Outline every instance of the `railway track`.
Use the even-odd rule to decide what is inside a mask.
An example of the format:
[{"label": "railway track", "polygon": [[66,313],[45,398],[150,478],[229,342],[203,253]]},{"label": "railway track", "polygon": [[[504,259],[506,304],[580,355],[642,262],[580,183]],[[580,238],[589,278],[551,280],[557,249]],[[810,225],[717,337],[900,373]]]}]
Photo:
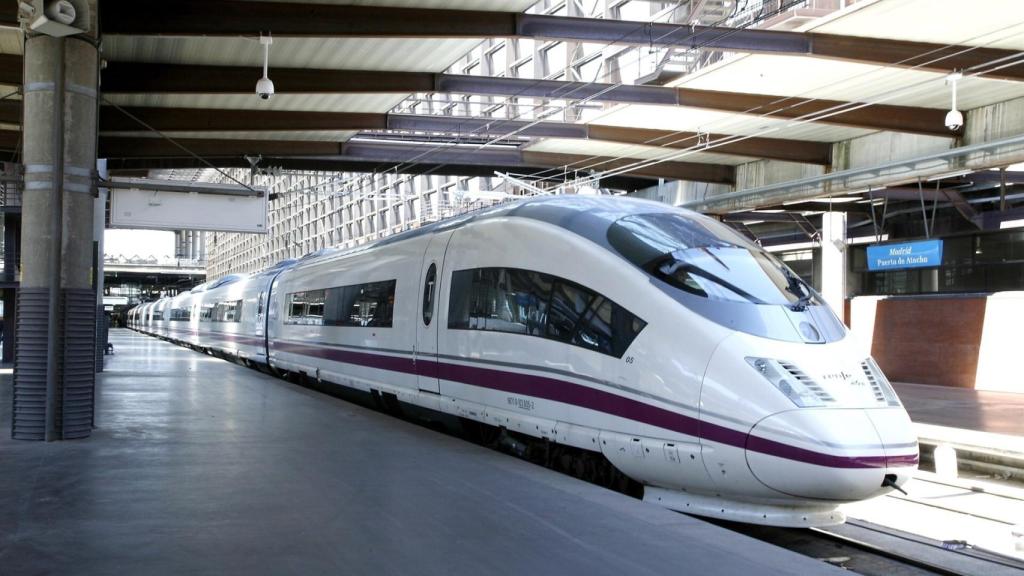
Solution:
[{"label": "railway track", "polygon": [[1024,571],[1024,563],[1011,558],[967,547],[957,549],[959,545],[952,547],[947,543],[936,542],[857,520],[850,520],[844,525],[826,528],[782,528],[713,521],[720,526],[746,535],[820,560],[857,574],[868,576],[910,576],[929,575],[952,576],[1020,576]]}]

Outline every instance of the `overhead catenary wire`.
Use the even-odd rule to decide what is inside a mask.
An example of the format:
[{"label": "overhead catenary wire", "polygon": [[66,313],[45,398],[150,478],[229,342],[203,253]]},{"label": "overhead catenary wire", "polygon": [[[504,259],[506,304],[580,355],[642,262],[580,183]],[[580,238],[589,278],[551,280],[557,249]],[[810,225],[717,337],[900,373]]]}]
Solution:
[{"label": "overhead catenary wire", "polygon": [[[698,152],[711,151],[718,146],[759,136],[766,133],[778,131],[792,126],[826,118],[891,99],[906,90],[897,89],[889,94],[887,98],[847,103],[793,119],[782,125],[771,129],[764,129],[754,134],[733,136],[681,150],[674,150],[656,159],[641,160],[601,174],[600,177],[609,177],[625,173]],[[601,156],[592,156],[558,168],[552,168],[536,171],[529,175],[539,180],[564,180],[570,173],[594,169],[603,165],[609,160],[622,160],[625,156],[614,157],[609,159]],[[921,62],[920,59],[959,45],[949,44],[907,58],[896,64],[918,63],[906,66],[910,69],[916,69],[961,54],[983,47],[985,45],[971,46],[955,53],[945,53],[934,59]],[[774,108],[778,104],[792,101],[790,108],[819,100],[818,98],[797,95],[780,97],[768,105]],[[993,68],[999,61],[1015,58],[1011,56],[977,66],[972,76],[988,73],[1013,64],[1008,62]],[[887,72],[888,68],[868,70],[849,79],[854,80],[869,75]],[[965,41],[992,35],[1003,30],[990,31]],[[406,164],[415,165],[410,161],[404,164],[400,163],[393,165],[396,172]],[[742,113],[746,114],[754,113],[762,107],[754,107]],[[774,112],[770,111],[759,116],[767,118],[774,116]],[[440,148],[436,147],[420,155],[416,160]],[[492,140],[496,142],[508,136],[503,135]],[[819,86],[807,91],[812,93],[823,86]],[[598,95],[582,100],[594,99]],[[427,172],[433,172],[442,165]],[[612,87],[622,86],[621,82]],[[478,146],[482,148],[490,143]],[[686,132],[681,130],[674,134]],[[516,134],[518,130],[508,134]],[[930,84],[930,81],[921,84]]]},{"label": "overhead catenary wire", "polygon": [[138,117],[109,99],[101,95],[102,101],[110,105],[147,129],[159,135],[184,152],[227,178],[248,190],[255,193],[261,192],[251,186],[235,178],[185,146],[179,143],[168,135],[150,125]]},{"label": "overhead catenary wire", "polygon": [[[714,145],[696,146],[680,150],[674,150],[654,159],[640,160],[632,164],[617,168],[610,173],[606,172],[602,176],[607,177],[654,165],[658,163],[683,157],[693,153],[711,150],[715,147],[748,139],[779,131],[797,125],[822,120],[844,113],[887,101],[915,90],[926,90],[935,82],[929,79],[907,87],[898,88],[881,94],[884,98],[875,97],[857,102],[849,102],[792,119],[781,126],[763,129],[753,134],[732,136],[714,141]],[[1000,69],[1019,64],[1024,58],[1024,54],[1014,54],[977,65],[964,71],[966,76],[975,77],[994,72]],[[905,68],[912,70],[985,46],[981,45],[967,48],[958,52],[946,55]],[[786,96],[769,104],[771,105],[793,100],[794,104],[790,108],[819,100],[815,98],[804,99],[800,96]],[[602,159],[604,157],[594,156],[572,165],[574,170],[588,170],[603,165],[605,161],[582,165],[588,161]],[[901,62],[908,62],[957,45],[952,43],[906,59]],[[856,80],[865,76],[887,71],[887,67],[864,72],[851,77],[848,81]],[[968,41],[1004,31],[1017,25],[1012,25],[965,40]],[[763,118],[771,118],[775,113],[769,112],[759,115]],[[823,87],[819,86],[809,90],[814,91]],[[997,42],[1002,39],[994,39],[990,43]],[[625,158],[621,156],[613,159],[618,160]],[[757,108],[747,111],[753,112]]]},{"label": "overhead catenary wire", "polygon": [[[420,161],[432,154],[459,144],[461,139],[467,134],[461,134],[449,141],[426,150],[412,159],[402,162],[386,162],[379,164],[378,168],[389,167],[381,173],[388,173],[393,171],[397,174],[403,169],[425,163]],[[548,115],[581,105],[592,100],[600,100],[600,96],[627,84],[619,82],[610,85],[604,89],[588,97],[563,105]],[[512,137],[544,120],[544,116],[526,125],[491,139],[476,148],[481,149]],[[580,83],[570,90],[566,87],[567,92],[554,94],[545,100],[563,99],[585,88],[598,83],[595,72],[595,78],[591,81]],[[763,4],[759,11],[760,15],[747,24],[748,26],[764,18],[781,12],[804,1],[792,0],[782,4],[776,9],[765,15]],[[489,122],[469,132],[469,136],[496,125],[521,119],[527,113],[523,112],[511,118],[493,118],[494,122]],[[641,29],[660,17],[673,12],[681,6],[681,1],[671,8],[664,10],[649,22],[645,22],[620,36],[623,39],[633,32]],[[504,102],[491,106],[503,106],[545,80],[539,77],[534,83],[526,86],[514,95],[505,97]],[[690,50],[697,50],[707,46],[709,42],[701,44],[690,42],[685,46]],[[342,185],[346,185],[352,182],[366,180],[364,175],[349,177]],[[447,165],[440,164],[419,175],[430,175]],[[679,40],[682,42],[699,37],[703,32],[697,32]],[[603,45],[602,50],[617,44],[614,40]],[[740,28],[716,37],[721,38],[737,32]],[[667,32],[658,37],[659,41],[673,32]],[[537,105],[531,111],[539,109],[545,105]],[[725,21],[727,17],[715,23],[717,25]],[[376,170],[372,174],[379,174]]]},{"label": "overhead catenary wire", "polygon": [[[836,107],[818,112],[816,115],[805,115],[775,128],[744,136],[737,136],[705,143],[700,146],[679,150],[674,149],[662,157],[640,161],[616,169],[610,173],[603,173],[601,177],[608,177],[702,151],[712,151],[716,147],[731,142],[739,141],[769,132],[781,130],[793,125],[825,118],[864,106],[868,106],[894,97],[905,91],[897,90],[889,94],[888,98],[858,103],[850,103],[845,107]],[[563,178],[573,172],[592,169],[603,164],[603,157],[594,156],[566,166],[537,171],[528,175],[540,179],[550,179]],[[382,172],[400,172],[403,168],[421,164],[421,160],[436,151],[459,144],[460,140],[464,135],[449,142],[429,149],[410,161],[398,163],[382,163],[380,167],[389,166],[393,167]],[[542,118],[528,125],[494,138],[478,147],[482,148],[509,138],[542,120]],[[365,175],[347,178],[341,187],[349,187],[353,181],[360,181],[359,190],[349,190],[346,195],[358,193],[371,178]],[[578,101],[561,106],[559,110],[563,110],[597,98],[612,88],[624,85],[619,82],[596,94]],[[953,54],[947,54],[929,61],[910,66],[911,69],[924,66],[983,46],[974,46]],[[788,96],[777,99],[773,104],[795,101],[794,106],[817,100],[817,98],[804,99],[800,96]],[[985,69],[981,67],[972,75],[978,75],[991,72],[1013,64],[1007,63],[999,65],[998,61],[986,63],[986,66],[998,66]],[[561,94],[553,95],[550,99],[562,98],[597,82],[593,81],[577,85],[574,89]],[[496,118],[479,129],[489,129],[493,126],[522,117],[525,113],[513,118]],[[956,46],[955,43],[908,58],[902,62],[911,62],[948,47]],[[856,75],[850,79],[855,79],[866,75],[887,71],[883,68]],[[432,174],[445,165],[443,164],[422,172],[426,175]],[[768,112],[760,116],[770,119],[774,113]],[[518,96],[514,95],[505,98],[505,104]],[[602,162],[588,164],[584,162],[602,159]],[[344,178],[339,177],[326,184],[333,184]],[[755,112],[761,107],[756,107],[746,111],[750,113]],[[500,106],[504,103],[492,103],[491,106]],[[543,105],[537,105],[533,110],[540,109]],[[626,158],[625,156],[618,156],[615,160]],[[313,185],[313,188],[324,186],[322,185]],[[517,94],[522,94],[525,88]],[[989,31],[986,35],[994,34]],[[699,45],[693,49],[700,49]],[[675,134],[685,132],[681,130]],[[610,42],[607,46],[614,45]],[[380,173],[374,172],[374,176]]]},{"label": "overhead catenary wire", "polygon": [[[533,173],[536,179],[547,180],[565,179],[569,173],[592,169],[603,164],[609,160],[619,160],[623,158],[622,156],[609,159],[601,156],[593,156],[562,166],[560,172],[558,168],[550,168],[537,171]],[[766,6],[762,5],[758,16],[751,19],[745,26],[751,25],[765,18],[781,12],[800,2],[790,2],[792,3],[782,5],[777,9],[767,14],[763,13]],[[395,164],[393,169],[397,172],[406,165],[414,165],[420,162],[416,161],[444,147],[442,146],[437,146],[426,151],[412,160]],[[527,128],[536,124],[536,121],[530,124],[514,131],[498,137],[491,141],[478,146],[477,148],[480,149],[517,133]],[[625,84],[621,82],[616,84],[611,85],[606,89],[590,97],[584,99],[580,102],[586,102],[593,99],[596,99],[608,91]],[[692,50],[703,48],[708,43],[700,44],[693,42],[689,45]],[[781,97],[776,102],[783,102],[797,98],[793,96]],[[931,51],[923,53],[924,55],[956,45],[952,45],[941,47]],[[903,61],[905,62],[915,60],[923,56],[921,55],[916,55]],[[689,39],[698,37],[701,33],[697,33],[681,40],[681,42]],[[756,107],[741,113],[747,114],[755,112],[760,108]],[[816,100],[816,98],[812,98],[805,101],[798,102],[802,104]],[[729,33],[736,33],[744,28],[736,28]],[[592,160],[601,160],[594,164],[585,165]],[[587,86],[596,83],[596,79],[585,84]],[[584,86],[580,86],[569,92],[570,93],[575,92]],[[578,104],[568,104],[561,109],[563,110],[572,105]],[[724,141],[717,141],[723,144],[734,140]],[[652,162],[645,165],[646,166],[652,165],[658,162]],[[746,139],[742,137],[739,137],[736,141]],[[619,170],[618,173],[624,173],[626,170]],[[606,48],[614,43],[605,44]],[[458,143],[456,138],[451,144]],[[922,63],[917,66],[925,65],[928,63]],[[761,116],[769,116],[772,114],[765,114]],[[674,134],[678,134],[685,131],[679,131]],[[550,173],[548,177],[543,176]],[[625,147],[620,147],[621,151]],[[440,165],[437,169],[444,166]],[[658,38],[664,38],[664,35]]]}]

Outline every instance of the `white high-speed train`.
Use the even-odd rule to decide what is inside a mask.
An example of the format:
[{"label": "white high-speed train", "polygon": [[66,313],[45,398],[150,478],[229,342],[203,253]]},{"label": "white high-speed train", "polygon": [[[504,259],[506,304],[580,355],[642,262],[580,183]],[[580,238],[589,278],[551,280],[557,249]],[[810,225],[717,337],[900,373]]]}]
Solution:
[{"label": "white high-speed train", "polygon": [[352,250],[325,250],[251,276],[230,276],[130,311],[131,327],[282,372],[391,397],[405,403],[602,454],[619,470],[644,485],[644,498],[675,510],[751,523],[815,527],[844,521],[837,505],[883,494],[906,482],[918,464],[918,446],[908,415],[877,365],[854,340],[817,294],[776,259],[714,219],[658,203],[621,198],[559,196],[531,199],[421,228]]}]

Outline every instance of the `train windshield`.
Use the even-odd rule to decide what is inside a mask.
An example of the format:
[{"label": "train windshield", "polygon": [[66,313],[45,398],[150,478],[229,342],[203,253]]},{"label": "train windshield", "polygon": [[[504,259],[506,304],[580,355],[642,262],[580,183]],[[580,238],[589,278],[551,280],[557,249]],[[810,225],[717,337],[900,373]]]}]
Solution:
[{"label": "train windshield", "polygon": [[705,217],[692,217],[670,213],[629,215],[616,221],[608,230],[608,242],[628,260],[658,278],[684,291],[710,299],[760,304],[787,305],[800,308],[822,304],[815,292],[784,264],[725,225]]}]

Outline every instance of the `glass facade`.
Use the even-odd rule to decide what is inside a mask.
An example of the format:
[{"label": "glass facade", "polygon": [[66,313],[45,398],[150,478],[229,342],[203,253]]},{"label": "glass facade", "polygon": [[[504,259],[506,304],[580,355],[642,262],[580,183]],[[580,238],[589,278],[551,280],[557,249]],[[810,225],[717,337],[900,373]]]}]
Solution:
[{"label": "glass facade", "polygon": [[1024,290],[1024,229],[962,235],[943,238],[943,254],[941,267],[932,268],[869,272],[867,268],[866,246],[852,246],[850,252],[851,296],[870,295],[945,293],[979,293]]}]

